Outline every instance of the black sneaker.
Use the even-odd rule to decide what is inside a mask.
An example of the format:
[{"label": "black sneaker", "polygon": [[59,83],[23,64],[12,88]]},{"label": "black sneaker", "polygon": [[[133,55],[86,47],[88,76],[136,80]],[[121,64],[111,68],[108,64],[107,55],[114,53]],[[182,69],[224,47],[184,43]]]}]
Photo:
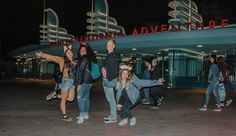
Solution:
[{"label": "black sneaker", "polygon": [[104,123],[109,124],[110,123],[114,123],[118,121],[115,119],[108,119],[104,121]]},{"label": "black sneaker", "polygon": [[109,116],[108,115],[104,117],[104,120],[109,120]]}]

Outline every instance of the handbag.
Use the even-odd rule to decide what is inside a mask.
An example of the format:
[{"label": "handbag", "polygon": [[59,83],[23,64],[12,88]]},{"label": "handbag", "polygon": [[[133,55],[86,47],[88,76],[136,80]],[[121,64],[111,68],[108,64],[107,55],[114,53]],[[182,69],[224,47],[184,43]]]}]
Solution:
[{"label": "handbag", "polygon": [[55,72],[53,76],[54,79],[57,84],[63,83],[62,82],[63,77],[64,65],[62,71],[63,72],[59,71]]}]

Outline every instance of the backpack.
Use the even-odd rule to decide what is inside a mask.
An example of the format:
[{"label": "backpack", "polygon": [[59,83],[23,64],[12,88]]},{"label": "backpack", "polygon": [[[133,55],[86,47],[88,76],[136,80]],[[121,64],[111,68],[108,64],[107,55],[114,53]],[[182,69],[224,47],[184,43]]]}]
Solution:
[{"label": "backpack", "polygon": [[98,64],[97,64],[93,62],[91,62],[91,71],[87,70],[85,70],[89,73],[90,73],[91,76],[93,80],[95,80],[99,78],[101,74],[101,72],[100,72]]}]

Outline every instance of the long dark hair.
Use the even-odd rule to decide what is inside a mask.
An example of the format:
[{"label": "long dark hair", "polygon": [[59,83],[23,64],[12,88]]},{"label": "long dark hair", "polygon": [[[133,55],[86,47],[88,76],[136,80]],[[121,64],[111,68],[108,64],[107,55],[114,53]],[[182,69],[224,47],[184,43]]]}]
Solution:
[{"label": "long dark hair", "polygon": [[66,55],[67,51],[72,51],[72,50],[68,48],[64,53],[63,57],[64,61],[64,65],[67,67],[71,65],[71,60],[69,60],[69,59]]},{"label": "long dark hair", "polygon": [[82,47],[85,47],[86,51],[87,55],[86,53],[86,57],[90,60],[89,61],[95,62],[93,63],[97,63],[96,56],[94,52],[87,42],[81,42],[80,45],[78,52],[78,59],[79,59],[83,56],[80,55],[80,51]]},{"label": "long dark hair", "polygon": [[217,63],[217,56],[215,55],[211,55],[210,59],[211,58],[213,58],[214,62],[212,63],[215,64]]},{"label": "long dark hair", "polygon": [[226,72],[227,68],[227,65],[225,61],[224,57],[220,56],[219,58],[218,56],[218,62],[217,62],[219,67],[222,72]]}]

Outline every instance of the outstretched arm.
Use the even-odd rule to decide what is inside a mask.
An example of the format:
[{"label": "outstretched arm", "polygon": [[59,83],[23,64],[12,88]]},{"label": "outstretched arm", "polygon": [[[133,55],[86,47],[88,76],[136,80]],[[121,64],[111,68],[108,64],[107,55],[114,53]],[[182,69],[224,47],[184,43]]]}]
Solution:
[{"label": "outstretched arm", "polygon": [[134,84],[139,87],[149,87],[153,86],[162,85],[164,81],[161,77],[159,80],[146,80],[140,79],[135,75],[133,75],[133,79],[132,79]]},{"label": "outstretched arm", "polygon": [[58,56],[55,56],[44,53],[40,51],[39,51],[34,54],[38,57],[40,57],[46,59],[46,60],[54,62],[60,64],[63,60],[63,58]]}]

